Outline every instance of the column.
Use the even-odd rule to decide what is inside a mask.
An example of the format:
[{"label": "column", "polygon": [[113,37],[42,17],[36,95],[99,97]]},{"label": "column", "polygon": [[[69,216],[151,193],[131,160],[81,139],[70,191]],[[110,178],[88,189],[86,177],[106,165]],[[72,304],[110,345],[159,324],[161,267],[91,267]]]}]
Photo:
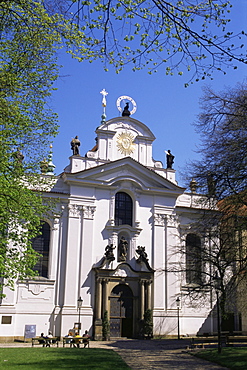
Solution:
[{"label": "column", "polygon": [[96,320],[101,320],[102,316],[101,310],[102,304],[102,280],[101,278],[97,278],[96,281],[96,292],[95,301],[96,311],[95,309]]},{"label": "column", "polygon": [[[105,311],[108,311],[108,284],[108,279],[103,279],[103,292],[102,309],[102,318],[104,315]],[[109,312],[108,312],[108,316],[109,316]]]},{"label": "column", "polygon": [[145,310],[145,282],[144,280],[140,280],[141,295],[140,304],[140,319],[143,319]]},{"label": "column", "polygon": [[96,286],[95,305],[95,316],[94,327],[95,339],[97,340],[101,340],[102,338],[102,279],[100,278],[96,278]]},{"label": "column", "polygon": [[147,287],[147,309],[152,309],[151,300],[151,288],[152,280],[148,280],[146,285]]}]

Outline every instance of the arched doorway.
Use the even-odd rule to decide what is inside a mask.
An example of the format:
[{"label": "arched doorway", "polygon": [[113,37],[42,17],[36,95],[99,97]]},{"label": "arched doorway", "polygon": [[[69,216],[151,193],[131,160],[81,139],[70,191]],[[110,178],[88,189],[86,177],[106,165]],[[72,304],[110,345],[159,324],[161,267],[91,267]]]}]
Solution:
[{"label": "arched doorway", "polygon": [[126,337],[131,338],[133,335],[133,294],[131,288],[127,285],[123,284],[119,284],[113,288],[110,297],[110,337]]}]

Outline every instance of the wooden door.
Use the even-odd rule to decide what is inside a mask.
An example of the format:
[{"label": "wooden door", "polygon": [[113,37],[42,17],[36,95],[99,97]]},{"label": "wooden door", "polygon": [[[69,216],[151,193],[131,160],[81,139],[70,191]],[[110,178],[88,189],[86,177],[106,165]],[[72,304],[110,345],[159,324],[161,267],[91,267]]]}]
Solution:
[{"label": "wooden door", "polygon": [[110,298],[110,336],[115,337],[133,337],[133,294],[129,286],[123,284],[119,284],[112,290]]}]

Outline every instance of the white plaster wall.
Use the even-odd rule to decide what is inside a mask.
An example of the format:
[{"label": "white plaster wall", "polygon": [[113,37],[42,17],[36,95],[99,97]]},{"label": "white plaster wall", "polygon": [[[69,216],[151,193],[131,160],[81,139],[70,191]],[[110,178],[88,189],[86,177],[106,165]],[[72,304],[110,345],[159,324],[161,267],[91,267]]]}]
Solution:
[{"label": "white plaster wall", "polygon": [[[61,214],[57,217],[52,230],[49,275],[55,282],[40,283],[19,284],[15,292],[7,291],[7,296],[0,306],[0,315],[12,315],[12,325],[0,325],[1,335],[24,335],[24,324],[36,324],[38,336],[41,332],[46,333],[56,321],[56,334],[65,336],[78,320],[77,299],[81,296],[83,303],[81,311],[82,331],[92,329],[95,294],[93,265],[103,257],[107,246],[112,238],[117,242],[117,232],[122,228],[114,229],[114,196],[117,191],[126,191],[133,197],[134,211],[134,227],[123,227],[125,233],[132,238],[129,246],[133,260],[137,246],[145,246],[151,267],[155,269],[153,288],[154,326],[155,334],[177,334],[177,322],[176,297],[182,295],[181,288],[183,284],[181,273],[170,272],[177,266],[179,270],[180,257],[178,252],[183,241],[180,234],[180,223],[186,228],[196,216],[196,207],[200,208],[197,195],[186,194],[178,195],[182,190],[175,187],[175,170],[163,172],[173,184],[169,184],[166,180],[158,178],[157,174],[129,162],[124,168],[112,168],[107,173],[107,164],[104,168],[104,173],[100,172],[101,180],[97,177],[85,178],[88,172],[77,173],[71,181],[71,175],[64,175],[58,181],[57,189],[63,193],[63,200],[61,204]],[[66,168],[76,172],[87,168],[88,162],[93,167],[107,160],[115,160],[125,156],[118,151],[116,144],[117,135],[127,129],[136,137],[137,146],[131,157],[145,165],[152,167],[154,163],[152,157],[152,142],[155,138],[146,126],[132,119],[124,118],[122,123],[118,126],[122,119],[115,119],[97,131],[100,138],[99,149],[94,158],[71,157],[72,166]],[[181,334],[195,334],[205,321],[209,312],[208,307],[201,308],[198,312],[187,305],[181,308]],[[117,268],[117,257],[109,268]],[[63,186],[62,180],[69,181]]]}]

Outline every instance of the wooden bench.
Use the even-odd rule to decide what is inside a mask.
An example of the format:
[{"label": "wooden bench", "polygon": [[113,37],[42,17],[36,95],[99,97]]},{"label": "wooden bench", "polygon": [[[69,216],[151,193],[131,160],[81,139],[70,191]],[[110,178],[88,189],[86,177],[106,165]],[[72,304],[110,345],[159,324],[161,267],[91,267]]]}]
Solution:
[{"label": "wooden bench", "polygon": [[67,344],[71,346],[69,347],[72,347],[74,343],[74,338],[72,337],[63,337],[63,347],[67,346],[65,345]]},{"label": "wooden bench", "polygon": [[65,345],[70,345],[70,347],[74,347],[72,346],[77,345],[78,340],[79,342],[79,344],[83,344],[85,348],[87,346],[89,347],[90,338],[89,337],[85,337],[81,336],[83,337],[75,337],[77,338],[69,337],[63,337],[63,347],[67,346]]},{"label": "wooden bench", "polygon": [[35,337],[33,338],[32,339],[32,347],[36,345],[43,345],[43,347],[50,347],[50,345],[57,345],[58,348],[59,342],[59,338],[57,337],[45,338],[47,337]]},{"label": "wooden bench", "polygon": [[[218,345],[218,337],[216,336],[208,336],[206,337],[195,337],[191,338],[190,349],[199,348],[204,348],[207,346],[214,346]],[[227,337],[223,336],[221,338],[221,345],[226,343],[226,338]]]},{"label": "wooden bench", "polygon": [[247,336],[241,335],[228,335],[226,339],[226,346],[246,346],[247,344]]}]

